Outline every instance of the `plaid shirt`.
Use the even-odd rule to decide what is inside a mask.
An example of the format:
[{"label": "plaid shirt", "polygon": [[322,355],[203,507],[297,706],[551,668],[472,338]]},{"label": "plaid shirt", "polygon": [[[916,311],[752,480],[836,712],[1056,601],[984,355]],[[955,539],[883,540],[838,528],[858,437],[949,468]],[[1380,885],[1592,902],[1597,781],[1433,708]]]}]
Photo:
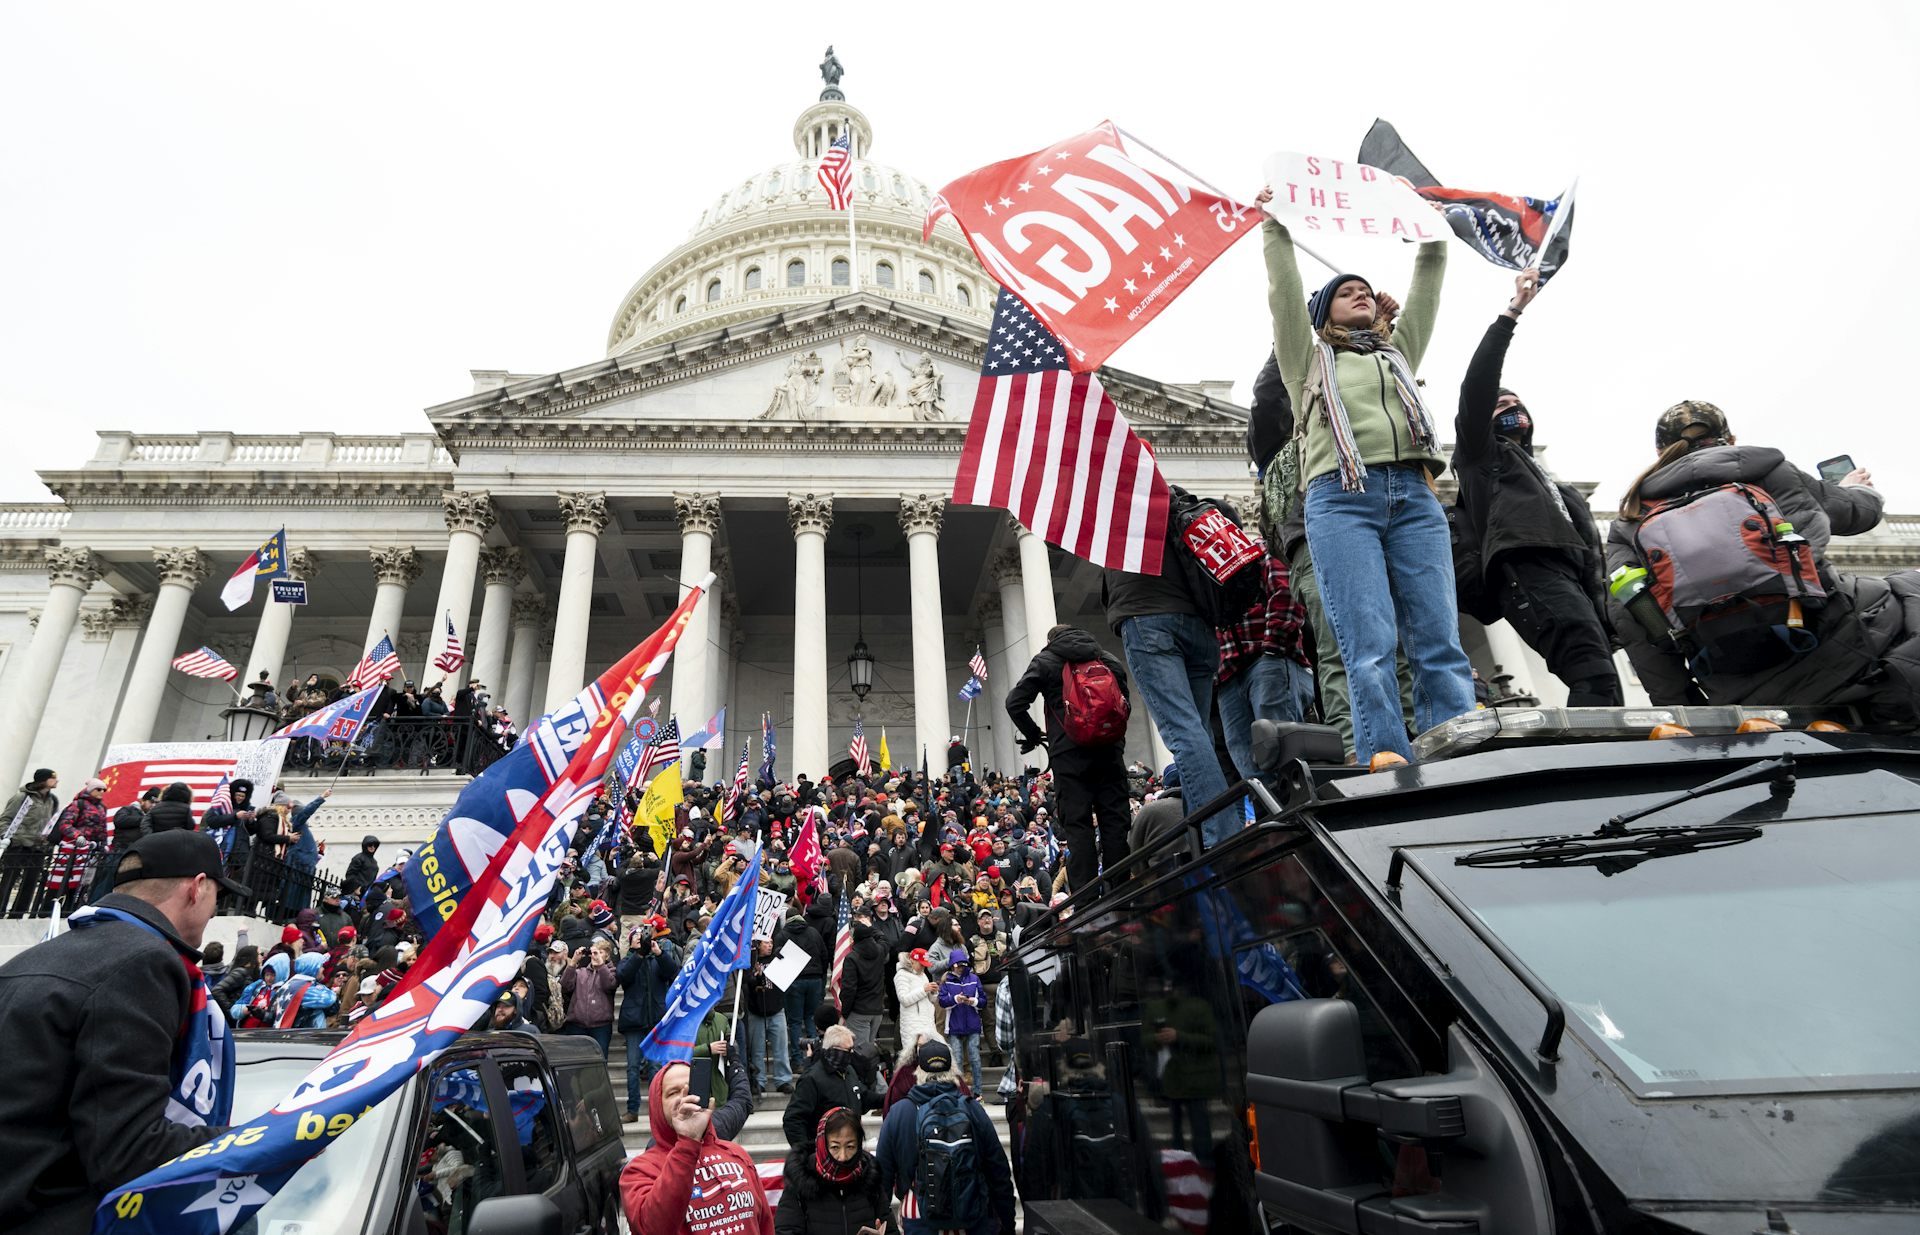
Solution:
[{"label": "plaid shirt", "polygon": [[1282,656],[1310,668],[1302,640],[1302,630],[1307,618],[1305,607],[1292,596],[1288,566],[1283,560],[1269,554],[1265,558],[1265,596],[1231,626],[1216,629],[1221,659],[1215,681],[1226,682],[1260,655]]}]

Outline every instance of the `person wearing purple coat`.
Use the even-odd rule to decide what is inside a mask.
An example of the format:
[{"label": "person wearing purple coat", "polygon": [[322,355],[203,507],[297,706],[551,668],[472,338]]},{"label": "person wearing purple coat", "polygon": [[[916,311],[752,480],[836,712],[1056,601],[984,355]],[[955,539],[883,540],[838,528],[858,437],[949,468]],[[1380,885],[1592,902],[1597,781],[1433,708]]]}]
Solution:
[{"label": "person wearing purple coat", "polygon": [[938,996],[940,1005],[948,1009],[947,1036],[956,1058],[965,1062],[970,1071],[971,1089],[980,1092],[981,1080],[980,1036],[982,1027],[980,1009],[984,991],[979,977],[973,973],[970,958],[963,952],[956,952],[941,980]]}]

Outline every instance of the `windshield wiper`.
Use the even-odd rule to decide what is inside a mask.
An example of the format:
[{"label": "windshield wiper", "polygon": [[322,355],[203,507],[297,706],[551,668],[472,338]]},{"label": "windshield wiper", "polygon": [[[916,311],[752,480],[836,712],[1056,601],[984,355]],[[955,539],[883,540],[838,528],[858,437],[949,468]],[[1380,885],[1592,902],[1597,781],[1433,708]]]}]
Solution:
[{"label": "windshield wiper", "polygon": [[1658,812],[1707,795],[1762,782],[1771,782],[1773,798],[1790,797],[1796,784],[1793,756],[1786,755],[1756,763],[1692,789],[1657,801],[1638,810],[1615,815],[1591,835],[1566,835],[1480,850],[1455,858],[1456,865],[1479,867],[1513,867],[1528,868],[1588,865],[1611,877],[1651,858],[1738,844],[1761,837],[1761,829],[1752,825],[1722,824],[1631,829],[1625,825]]}]

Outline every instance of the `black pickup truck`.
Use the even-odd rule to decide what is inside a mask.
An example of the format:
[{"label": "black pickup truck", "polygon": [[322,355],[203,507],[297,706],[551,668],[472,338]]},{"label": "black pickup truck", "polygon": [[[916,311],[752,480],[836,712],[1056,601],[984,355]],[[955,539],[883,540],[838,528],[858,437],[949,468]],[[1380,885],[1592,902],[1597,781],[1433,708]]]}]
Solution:
[{"label": "black pickup truck", "polygon": [[[260,1235],[431,1235],[436,1232],[512,1231],[618,1235],[622,1227],[617,1181],[625,1160],[619,1117],[605,1063],[590,1039],[475,1032],[461,1038],[427,1070],[380,1104],[291,1179],[250,1221]],[[281,1098],[344,1037],[344,1031],[250,1031],[237,1034],[236,1118],[267,1109]]]},{"label": "black pickup truck", "polygon": [[1920,1232],[1920,739],[1863,734],[1782,709],[1531,709],[1476,713],[1424,737],[1420,763],[1377,773],[1336,767],[1339,743],[1309,726],[1255,726],[1263,776],[1188,814],[1190,824],[1242,795],[1254,804],[1249,827],[1203,853],[1185,829],[1165,835],[1067,903],[1068,919],[1020,938],[1011,975],[1022,1091],[1019,1178],[1029,1223],[1055,1235],[1179,1230],[1191,1235],[1276,1231],[1453,1235]]}]

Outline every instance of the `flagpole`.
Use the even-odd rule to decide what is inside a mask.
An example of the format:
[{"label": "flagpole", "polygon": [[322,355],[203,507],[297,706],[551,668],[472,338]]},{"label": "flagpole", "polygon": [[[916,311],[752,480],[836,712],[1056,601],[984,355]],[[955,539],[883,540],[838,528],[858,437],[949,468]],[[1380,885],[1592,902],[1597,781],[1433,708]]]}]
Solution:
[{"label": "flagpole", "polygon": [[[1237,202],[1236,198],[1174,160],[1126,129],[1116,129],[1124,139],[1137,145],[1159,158],[1169,166],[1187,176],[1195,183],[1220,197]],[[1289,234],[1294,248],[1306,253],[1334,273],[1341,273],[1342,269]]]},{"label": "flagpole", "polygon": [[849,149],[847,208],[848,219],[850,279],[851,292],[856,294],[860,291],[854,218],[853,160],[855,155],[853,144],[854,130],[849,118],[843,117]]}]

